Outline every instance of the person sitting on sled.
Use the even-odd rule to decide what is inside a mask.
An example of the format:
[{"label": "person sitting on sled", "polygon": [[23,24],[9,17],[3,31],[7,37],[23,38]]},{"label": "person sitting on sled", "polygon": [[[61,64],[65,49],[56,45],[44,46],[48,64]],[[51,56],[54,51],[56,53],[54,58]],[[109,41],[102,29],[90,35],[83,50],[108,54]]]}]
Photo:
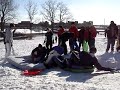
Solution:
[{"label": "person sitting on sled", "polygon": [[36,48],[32,50],[31,56],[32,60],[31,62],[34,63],[43,62],[45,58],[47,51],[46,53],[46,48],[44,46],[43,48],[41,44],[39,44],[37,48],[36,46]]}]

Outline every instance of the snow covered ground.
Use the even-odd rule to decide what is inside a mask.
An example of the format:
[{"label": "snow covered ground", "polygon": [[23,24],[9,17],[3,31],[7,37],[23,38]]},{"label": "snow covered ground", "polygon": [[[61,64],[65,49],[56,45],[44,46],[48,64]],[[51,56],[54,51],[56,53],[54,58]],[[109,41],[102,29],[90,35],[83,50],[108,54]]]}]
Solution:
[{"label": "snow covered ground", "polygon": [[[113,74],[108,72],[102,71],[96,71],[92,73],[74,73],[66,71],[64,71],[58,68],[50,69],[46,70],[42,73],[40,75],[34,76],[25,76],[21,75],[21,71],[15,68],[8,63],[4,64],[0,64],[0,90],[120,90],[120,73],[115,73]],[[120,53],[114,52],[115,53],[108,52],[110,53],[105,53],[106,45],[106,37],[105,39],[103,35],[98,35],[96,39],[96,47],[98,51],[96,54],[97,58],[98,56],[99,61],[103,66],[115,68],[120,68]],[[42,45],[45,37],[43,36],[38,36],[36,37],[35,37],[31,40],[14,40],[13,46],[15,51],[16,55],[21,56],[29,56],[33,48],[35,48],[40,42]],[[0,61],[1,63],[3,59],[5,54],[5,50],[3,42],[0,42]],[[68,48],[69,50],[69,47]]]}]

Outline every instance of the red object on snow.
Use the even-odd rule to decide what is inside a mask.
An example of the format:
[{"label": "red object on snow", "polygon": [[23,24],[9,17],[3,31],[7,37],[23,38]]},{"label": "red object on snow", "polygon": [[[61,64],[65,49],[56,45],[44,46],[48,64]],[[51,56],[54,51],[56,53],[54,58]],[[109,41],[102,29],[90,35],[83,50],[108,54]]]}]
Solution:
[{"label": "red object on snow", "polygon": [[26,70],[22,72],[22,75],[29,76],[33,76],[38,75],[44,70],[40,69],[33,69],[31,70]]}]

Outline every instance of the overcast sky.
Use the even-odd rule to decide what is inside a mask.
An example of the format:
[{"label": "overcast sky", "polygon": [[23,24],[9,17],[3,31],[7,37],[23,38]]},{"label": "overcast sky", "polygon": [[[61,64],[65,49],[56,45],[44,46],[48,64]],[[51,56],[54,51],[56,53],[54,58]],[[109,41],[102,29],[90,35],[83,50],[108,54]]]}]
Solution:
[{"label": "overcast sky", "polygon": [[[84,21],[93,21],[94,24],[104,24],[105,21],[105,24],[109,24],[111,20],[115,21],[116,24],[120,24],[120,11],[119,13],[120,7],[120,0],[61,0],[62,2],[66,4],[72,14],[74,19],[80,23]],[[18,5],[19,3],[19,9],[18,14],[19,12],[20,21],[23,20],[21,21],[25,20],[29,20],[27,18],[27,14],[24,9],[25,5],[28,0],[15,0]],[[34,2],[38,4],[38,5],[39,11],[41,7],[40,7],[42,3],[43,3],[47,0],[33,0]]]}]

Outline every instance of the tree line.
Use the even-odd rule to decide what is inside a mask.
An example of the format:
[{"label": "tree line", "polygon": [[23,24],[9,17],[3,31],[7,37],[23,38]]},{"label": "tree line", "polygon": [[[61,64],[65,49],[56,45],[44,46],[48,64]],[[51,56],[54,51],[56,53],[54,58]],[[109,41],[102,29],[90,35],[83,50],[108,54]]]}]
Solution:
[{"label": "tree line", "polygon": [[[41,8],[41,11],[38,7],[38,4],[36,3],[32,0],[28,0],[28,1],[29,2],[25,3],[24,10],[26,11],[30,22],[33,23],[35,21],[35,17],[38,13],[39,14],[38,12],[40,11],[40,16],[41,14],[44,19],[45,20],[50,22],[51,24],[51,28],[52,30],[54,26],[54,22],[57,21],[61,24],[62,22],[66,21],[71,20],[73,19],[72,15],[69,10],[66,4],[63,3],[65,2],[53,0],[48,0],[46,1],[42,4],[40,4]],[[5,26],[5,23],[12,22],[13,22],[13,20],[17,19],[18,14],[17,12],[19,8],[20,5],[15,4],[15,0],[0,0],[0,18],[1,26],[0,24],[1,31],[3,31]],[[32,28],[30,28],[30,29],[32,33]],[[32,27],[31,24],[30,27]]]}]

